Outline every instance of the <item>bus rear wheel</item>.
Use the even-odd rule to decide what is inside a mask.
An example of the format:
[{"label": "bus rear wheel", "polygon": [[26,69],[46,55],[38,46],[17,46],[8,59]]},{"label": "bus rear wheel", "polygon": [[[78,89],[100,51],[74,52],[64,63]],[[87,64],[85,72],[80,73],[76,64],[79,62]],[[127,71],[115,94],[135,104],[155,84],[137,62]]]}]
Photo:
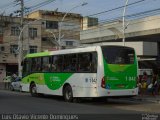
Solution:
[{"label": "bus rear wheel", "polygon": [[30,86],[30,92],[32,97],[36,97],[37,95],[37,89],[35,83],[32,83]]},{"label": "bus rear wheel", "polygon": [[73,94],[72,89],[70,85],[68,85],[64,88],[63,95],[66,102],[72,102],[73,100]]}]

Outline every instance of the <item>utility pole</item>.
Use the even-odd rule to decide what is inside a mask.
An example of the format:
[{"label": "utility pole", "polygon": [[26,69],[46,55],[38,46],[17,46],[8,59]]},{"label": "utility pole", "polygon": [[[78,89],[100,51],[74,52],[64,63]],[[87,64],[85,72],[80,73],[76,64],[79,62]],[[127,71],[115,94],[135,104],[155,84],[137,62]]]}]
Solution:
[{"label": "utility pole", "polygon": [[[20,36],[18,43],[19,50],[18,61],[18,76],[21,77],[22,75],[22,66],[21,65],[23,53],[23,33],[22,31],[22,36]],[[24,16],[24,0],[16,0],[14,1],[18,3],[16,4],[20,4],[21,7],[19,11],[21,20],[20,21],[20,32],[23,28]]]}]

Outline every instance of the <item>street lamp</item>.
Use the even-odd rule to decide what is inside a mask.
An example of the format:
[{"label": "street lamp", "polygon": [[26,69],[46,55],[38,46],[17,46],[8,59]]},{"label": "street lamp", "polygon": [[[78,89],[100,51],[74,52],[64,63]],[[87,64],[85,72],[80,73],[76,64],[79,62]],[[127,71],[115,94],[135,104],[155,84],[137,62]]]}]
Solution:
[{"label": "street lamp", "polygon": [[126,30],[125,22],[125,18],[126,8],[128,5],[128,1],[130,0],[126,0],[123,12],[123,46],[125,46],[125,28]]},{"label": "street lamp", "polygon": [[61,20],[59,24],[59,35],[58,40],[59,48],[60,50],[61,44],[61,37],[62,39],[61,32],[61,25],[68,13],[74,9],[78,7],[87,5],[88,3],[87,2],[83,2],[83,3],[74,7],[67,12],[65,14]]}]

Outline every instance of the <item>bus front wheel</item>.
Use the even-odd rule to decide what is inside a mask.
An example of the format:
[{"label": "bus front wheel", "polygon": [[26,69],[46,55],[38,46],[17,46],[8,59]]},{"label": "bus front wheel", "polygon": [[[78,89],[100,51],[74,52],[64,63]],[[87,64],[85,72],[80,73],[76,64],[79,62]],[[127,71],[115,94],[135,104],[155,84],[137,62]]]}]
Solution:
[{"label": "bus front wheel", "polygon": [[30,90],[31,96],[36,97],[37,95],[37,89],[35,83],[32,83],[30,86]]},{"label": "bus front wheel", "polygon": [[72,102],[73,100],[73,94],[72,89],[70,85],[68,85],[64,88],[63,95],[66,102]]}]

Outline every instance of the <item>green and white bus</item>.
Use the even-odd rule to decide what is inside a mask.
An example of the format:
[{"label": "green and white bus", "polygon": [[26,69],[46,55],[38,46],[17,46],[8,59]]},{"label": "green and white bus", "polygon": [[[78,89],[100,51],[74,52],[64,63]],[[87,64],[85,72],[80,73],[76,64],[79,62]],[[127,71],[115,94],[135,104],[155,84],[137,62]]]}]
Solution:
[{"label": "green and white bus", "polygon": [[86,97],[93,97],[91,98],[102,97],[124,96],[128,97],[138,95],[137,80],[137,73],[138,69],[137,58],[134,49],[129,47],[119,46],[92,46],[88,47],[71,49],[67,49],[55,51],[50,51],[38,53],[28,54],[25,58],[23,62],[22,91],[29,91],[32,96],[36,96],[40,94],[44,94],[64,96],[65,101],[71,101],[75,98]]}]

